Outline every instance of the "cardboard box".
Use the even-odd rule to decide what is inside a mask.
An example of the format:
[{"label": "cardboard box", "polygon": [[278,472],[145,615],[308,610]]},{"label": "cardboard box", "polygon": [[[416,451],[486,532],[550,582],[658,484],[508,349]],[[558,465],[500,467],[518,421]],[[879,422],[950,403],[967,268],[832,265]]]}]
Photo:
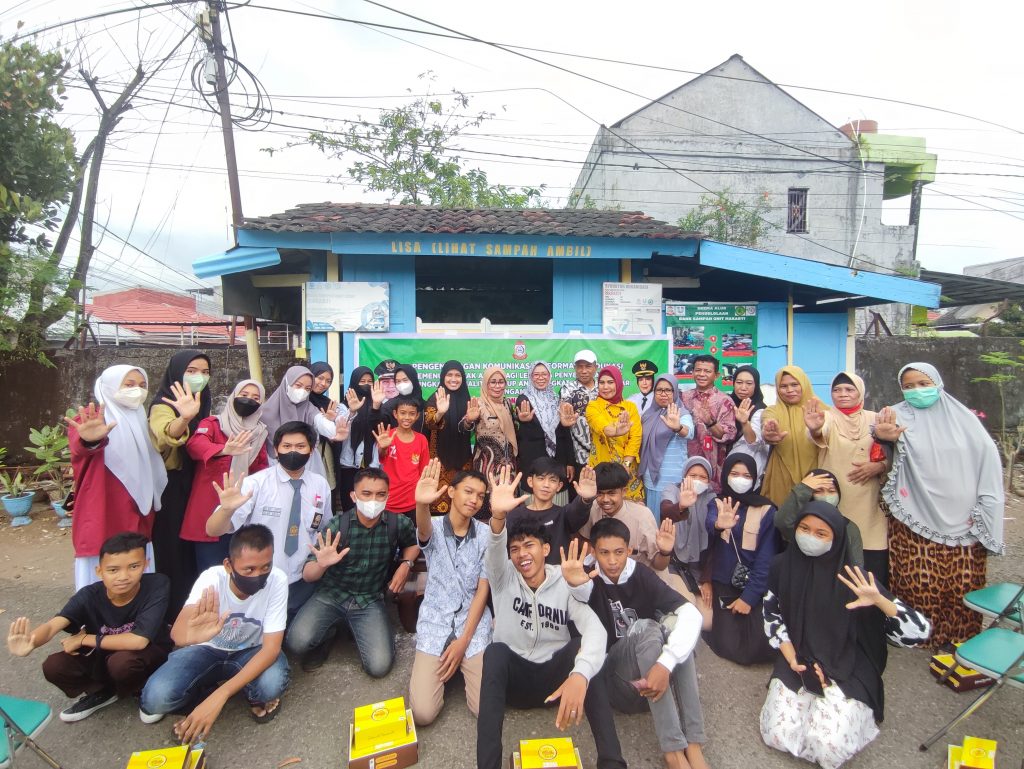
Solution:
[{"label": "cardboard box", "polygon": [[403,769],[418,763],[418,746],[416,730],[411,711],[404,712],[404,721],[408,730],[397,739],[367,746],[356,746],[355,724],[350,725],[348,769]]},{"label": "cardboard box", "polygon": [[931,657],[929,667],[933,675],[937,678],[941,677],[950,667],[954,665],[954,670],[946,679],[944,683],[950,688],[960,692],[974,690],[992,685],[995,680],[975,670],[964,667],[958,664],[952,654],[936,654]]},{"label": "cardboard box", "polygon": [[526,740],[520,741],[518,750],[513,752],[510,758],[510,769],[582,769],[583,765],[578,750],[574,746],[571,738],[546,738],[544,739]]},{"label": "cardboard box", "polygon": [[187,745],[180,745],[168,748],[134,752],[130,757],[126,769],[186,769],[189,756],[189,749]]},{"label": "cardboard box", "polygon": [[947,760],[947,769],[962,769],[961,757],[962,747],[957,745],[948,745]]},{"label": "cardboard box", "polygon": [[407,736],[407,726],[412,720],[407,714],[403,696],[356,708],[354,712],[354,744],[361,749],[367,749],[381,744],[400,741]]},{"label": "cardboard box", "polygon": [[996,741],[967,736],[964,740],[961,755],[961,764],[964,769],[994,769],[997,745]]}]

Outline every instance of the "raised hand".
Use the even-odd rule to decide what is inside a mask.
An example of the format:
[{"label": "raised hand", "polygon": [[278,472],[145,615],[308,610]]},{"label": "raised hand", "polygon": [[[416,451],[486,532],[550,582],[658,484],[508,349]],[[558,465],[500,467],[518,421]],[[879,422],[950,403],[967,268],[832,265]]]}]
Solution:
[{"label": "raised hand", "polygon": [[221,450],[220,454],[224,456],[233,456],[245,454],[250,449],[253,435],[252,431],[244,430],[230,437]]},{"label": "raised hand", "polygon": [[204,643],[216,637],[221,631],[228,616],[227,612],[220,614],[219,597],[215,588],[211,586],[204,589],[199,601],[194,607],[186,625],[186,645],[191,645]]},{"label": "raised hand", "polygon": [[598,492],[596,480],[596,474],[594,468],[587,465],[584,465],[580,472],[579,480],[572,483],[578,495],[585,500],[591,500],[595,498]]},{"label": "raised hand", "polygon": [[841,573],[836,577],[855,594],[856,599],[846,604],[846,608],[852,610],[857,608],[874,606],[878,605],[880,601],[884,600],[876,584],[874,575],[870,572],[862,572],[859,566],[851,567],[848,563],[844,568],[848,578]]},{"label": "raised hand", "polygon": [[680,420],[681,415],[680,410],[677,404],[673,402],[668,405],[665,414],[658,415],[662,422],[671,430],[678,433],[682,426]]},{"label": "raised hand", "polygon": [[223,479],[223,486],[218,485],[214,480],[213,486],[218,496],[220,507],[234,511],[240,507],[252,497],[252,492],[242,493],[242,483],[245,477],[244,473],[239,475],[237,479],[229,472],[224,474]]},{"label": "raised hand", "polygon": [[762,431],[762,436],[765,441],[772,445],[778,444],[789,435],[789,431],[780,431],[778,422],[774,419],[768,419],[763,422]]},{"label": "raised hand", "polygon": [[750,398],[744,398],[734,410],[736,421],[743,425],[748,424],[755,410],[755,407]]},{"label": "raised hand", "polygon": [[346,399],[350,412],[356,412],[365,404],[365,397],[360,397],[354,388],[349,388],[346,393]]},{"label": "raised hand", "polygon": [[336,422],[338,415],[338,404],[335,400],[330,400],[327,409],[321,409],[321,413],[331,422]]},{"label": "raised hand", "polygon": [[672,553],[675,543],[675,524],[670,518],[664,518],[661,522],[656,537],[656,543],[659,553]]},{"label": "raised hand", "polygon": [[830,476],[809,474],[802,479],[801,483],[810,488],[815,492],[820,492],[825,490],[833,484]]},{"label": "raised hand", "polygon": [[382,451],[390,447],[394,440],[394,434],[386,424],[382,422],[377,427],[373,434],[379,448]]},{"label": "raised hand", "polygon": [[619,437],[629,433],[632,423],[629,413],[623,409],[619,414],[617,419],[603,428],[604,433],[610,437]]},{"label": "raised hand", "polygon": [[520,422],[528,422],[534,420],[534,411],[531,403],[527,399],[523,399],[517,408],[517,415]]},{"label": "raised hand", "polygon": [[564,401],[559,404],[559,414],[560,424],[564,427],[571,428],[577,423],[579,416],[571,404]]},{"label": "raised hand", "polygon": [[890,407],[885,407],[879,413],[876,418],[875,429],[875,437],[879,440],[889,442],[895,442],[899,437],[908,428],[899,426],[897,422],[896,412]]},{"label": "raised hand", "polygon": [[171,391],[173,398],[162,397],[162,401],[173,408],[177,413],[179,417],[186,421],[190,421],[199,414],[201,406],[201,392],[192,393],[190,386],[186,383],[183,385],[175,381],[171,386]]},{"label": "raised hand", "polygon": [[505,515],[529,499],[529,495],[515,496],[522,477],[522,473],[517,473],[514,478],[510,478],[512,469],[507,464],[501,468],[497,478],[492,478],[492,485],[490,499],[491,514]]},{"label": "raised hand", "polygon": [[315,558],[318,566],[326,569],[341,562],[349,552],[350,548],[339,549],[341,542],[341,535],[340,531],[335,534],[333,539],[329,530],[324,537],[324,533],[318,532],[316,542],[307,546]]},{"label": "raised hand", "polygon": [[816,397],[812,397],[804,406],[803,411],[805,426],[814,434],[819,434],[824,426],[826,417],[821,403]]},{"label": "raised hand", "polygon": [[443,417],[447,412],[450,406],[450,396],[444,387],[439,387],[435,393],[436,413],[438,418]]},{"label": "raised hand", "polygon": [[480,419],[481,414],[479,398],[473,397],[468,401],[465,419],[468,422],[474,423]]},{"label": "raised hand", "polygon": [[588,572],[584,562],[589,553],[589,544],[584,541],[581,549],[575,538],[569,543],[568,554],[565,548],[560,548],[561,564],[561,570],[564,580],[572,587],[582,586],[600,574],[596,568]]},{"label": "raised hand", "polygon": [[28,618],[26,617],[19,617],[12,622],[9,629],[7,640],[7,645],[10,652],[15,655],[21,657],[27,656],[35,649],[35,645],[33,641]]},{"label": "raised hand", "polygon": [[97,443],[103,440],[117,424],[116,420],[105,424],[104,417],[104,408],[102,404],[98,406],[91,402],[86,406],[81,406],[74,417],[65,416],[64,419],[70,429],[75,429],[82,440],[88,443]]},{"label": "raised hand", "polygon": [[433,458],[426,465],[415,488],[415,500],[417,505],[430,505],[440,499],[447,489],[447,485],[440,487],[440,478],[442,470],[441,461],[437,458]]},{"label": "raised hand", "polygon": [[335,422],[335,434],[334,441],[344,441],[350,434],[352,420],[355,416],[351,411],[350,413],[337,419]]},{"label": "raised hand", "polygon": [[383,384],[378,380],[371,385],[371,392],[372,408],[375,410],[379,409],[384,400]]},{"label": "raised hand", "polygon": [[691,479],[687,477],[681,482],[679,493],[679,510],[683,511],[696,504],[698,496]]},{"label": "raised hand", "polygon": [[716,498],[715,502],[718,512],[715,524],[716,530],[731,530],[739,521],[738,511],[740,503],[737,499],[734,503],[731,498]]}]

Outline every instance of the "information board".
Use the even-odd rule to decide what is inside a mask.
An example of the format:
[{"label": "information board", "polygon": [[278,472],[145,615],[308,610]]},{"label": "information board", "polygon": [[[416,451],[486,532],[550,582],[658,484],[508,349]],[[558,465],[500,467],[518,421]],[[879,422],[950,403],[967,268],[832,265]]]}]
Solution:
[{"label": "information board", "polygon": [[656,335],[662,331],[662,285],[655,283],[628,283],[604,282],[603,288],[602,327],[605,334],[624,335]]},{"label": "information board", "polygon": [[389,284],[385,282],[310,282],[305,284],[306,331],[321,332],[387,332],[389,328]]},{"label": "information board", "polygon": [[720,375],[716,383],[721,389],[731,392],[733,376],[737,368],[744,365],[756,366],[757,354],[757,304],[726,304],[670,302],[665,305],[665,323],[672,340],[673,371],[683,387],[693,386],[693,359],[702,354],[711,354],[720,361]]}]

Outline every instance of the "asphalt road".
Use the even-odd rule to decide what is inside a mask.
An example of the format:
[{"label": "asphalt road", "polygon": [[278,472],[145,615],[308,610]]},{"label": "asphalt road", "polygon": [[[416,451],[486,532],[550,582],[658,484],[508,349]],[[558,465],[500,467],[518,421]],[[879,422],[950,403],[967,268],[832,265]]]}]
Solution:
[{"label": "asphalt road", "polygon": [[[404,694],[411,667],[415,638],[399,633],[396,669],[384,680],[372,680],[362,672],[350,641],[339,641],[325,667],[311,675],[293,667],[293,681],[278,719],[261,727],[250,720],[242,701],[228,705],[209,738],[210,769],[273,769],[291,756],[303,759],[294,769],[326,769],[347,764],[348,724],[355,706]],[[846,766],[850,769],[940,769],[946,766],[944,739],[925,754],[918,751],[919,742],[966,705],[972,694],[959,694],[935,684],[927,669],[928,654],[920,650],[893,649],[886,674],[886,719],[875,742]],[[764,697],[770,666],[743,668],[718,658],[702,645],[698,652],[701,694],[709,740],[705,752],[712,769],[795,769],[809,764],[764,747],[758,731],[758,716]],[[57,535],[50,522],[38,521],[24,531],[11,531],[3,520],[0,524],[0,628],[4,633],[11,618],[27,614],[34,622],[53,616],[70,592],[70,550],[67,536]],[[77,724],[65,724],[54,718],[39,740],[68,769],[121,769],[132,751],[172,745],[171,718],[150,727],[139,722],[136,701],[122,701]],[[999,740],[998,769],[1024,768],[1024,691],[1007,687],[948,737],[958,743],[966,734]],[[429,769],[474,767],[476,722],[466,708],[463,692],[453,688],[439,721],[421,731],[420,766]],[[13,658],[0,649],[0,692],[45,700],[58,710],[68,705],[67,698],[44,681],[39,669],[44,653],[58,647],[55,643],[27,658]],[[663,767],[651,722],[648,716],[616,716],[618,730],[629,767]],[[506,751],[514,740],[555,735],[553,711],[510,711],[505,724]],[[1024,579],[1022,521],[1008,520],[1008,556],[990,561],[990,581]],[[571,731],[589,768],[594,766],[594,744],[586,723]],[[39,769],[46,766],[38,757],[21,752],[16,767]],[[1023,507],[1017,499],[1006,515],[1017,518]]]}]

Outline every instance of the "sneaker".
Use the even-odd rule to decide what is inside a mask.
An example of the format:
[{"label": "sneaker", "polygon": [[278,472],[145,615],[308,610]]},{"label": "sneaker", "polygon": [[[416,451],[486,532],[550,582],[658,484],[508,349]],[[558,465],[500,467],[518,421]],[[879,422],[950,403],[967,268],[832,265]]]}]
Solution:
[{"label": "sneaker", "polygon": [[146,713],[140,706],[139,711],[139,719],[145,724],[153,724],[157,723],[163,719],[165,714],[152,714]]},{"label": "sneaker", "polygon": [[62,721],[68,723],[76,722],[85,719],[97,711],[116,702],[118,698],[116,694],[108,690],[102,690],[95,693],[84,695],[76,702],[61,712],[59,716]]}]

